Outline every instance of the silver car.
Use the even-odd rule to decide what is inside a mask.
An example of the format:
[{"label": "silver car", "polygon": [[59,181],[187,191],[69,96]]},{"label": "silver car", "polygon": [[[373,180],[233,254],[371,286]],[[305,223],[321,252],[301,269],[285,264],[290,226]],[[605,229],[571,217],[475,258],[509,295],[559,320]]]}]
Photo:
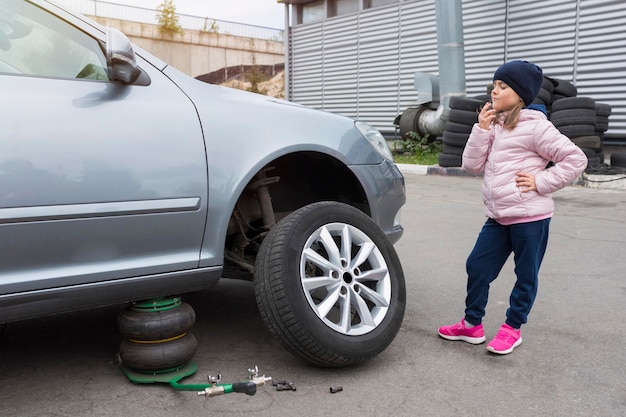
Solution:
[{"label": "silver car", "polygon": [[385,350],[399,330],[405,310],[405,287],[402,269],[393,245],[404,232],[398,217],[405,200],[404,181],[381,134],[367,124],[273,98],[204,83],[182,73],[134,45],[121,32],[100,25],[44,0],[1,0],[0,11],[0,323],[51,314],[209,289],[222,277],[253,280],[260,313],[269,330],[295,355],[320,366],[342,366],[362,362]]}]

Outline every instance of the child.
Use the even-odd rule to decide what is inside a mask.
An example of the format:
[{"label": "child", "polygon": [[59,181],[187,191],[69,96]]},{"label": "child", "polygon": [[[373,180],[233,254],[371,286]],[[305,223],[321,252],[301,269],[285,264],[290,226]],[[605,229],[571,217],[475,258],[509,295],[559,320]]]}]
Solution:
[{"label": "child", "polygon": [[[494,338],[487,346],[488,351],[498,354],[507,354],[522,343],[520,328],[526,322],[537,292],[539,270],[547,245],[549,225],[554,209],[554,203],[550,194],[568,185],[583,172],[587,164],[587,157],[570,139],[560,133],[541,111],[525,108],[531,104],[541,87],[543,77],[541,68],[529,62],[516,60],[506,63],[497,69],[493,78],[494,88],[491,94],[491,103],[486,103],[480,112],[477,122],[473,127],[463,154],[462,168],[473,173],[484,172],[482,194],[488,217],[466,262],[468,277],[465,316],[459,323],[439,328],[438,334],[446,340],[459,340],[474,344],[484,343],[485,339],[482,321],[487,303],[490,283],[497,278],[510,253],[514,254],[516,282],[511,293],[505,321]],[[555,164],[546,169],[549,161]]]}]

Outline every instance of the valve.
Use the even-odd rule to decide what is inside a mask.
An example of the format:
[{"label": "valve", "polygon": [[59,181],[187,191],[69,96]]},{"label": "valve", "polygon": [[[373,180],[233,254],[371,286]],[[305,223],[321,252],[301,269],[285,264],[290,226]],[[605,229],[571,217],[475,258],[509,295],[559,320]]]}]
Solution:
[{"label": "valve", "polygon": [[254,365],[256,366],[253,368],[249,368],[248,371],[248,379],[256,385],[258,386],[262,386],[272,381],[272,377],[266,377],[265,375],[259,376],[259,371],[258,366]]},{"label": "valve", "polygon": [[249,380],[230,384],[221,384],[222,377],[220,373],[216,376],[208,375],[209,385],[202,391],[198,392],[199,396],[205,395],[203,396],[211,397],[225,394],[233,392],[242,393],[249,395],[255,395],[258,386],[262,386],[266,383],[271,382],[272,378],[264,375],[259,376],[258,366],[248,370],[248,379]]},{"label": "valve", "polygon": [[203,391],[198,392],[199,397],[203,395],[208,397],[212,397],[229,393],[233,392],[242,393],[250,396],[255,395],[257,387],[253,382],[248,381],[246,382],[239,382],[231,384],[212,385],[208,387]]}]

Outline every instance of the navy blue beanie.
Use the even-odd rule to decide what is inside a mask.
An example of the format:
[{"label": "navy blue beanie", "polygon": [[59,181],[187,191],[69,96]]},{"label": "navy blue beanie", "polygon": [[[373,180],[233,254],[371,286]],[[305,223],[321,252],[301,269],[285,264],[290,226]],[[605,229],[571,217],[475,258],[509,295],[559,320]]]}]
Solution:
[{"label": "navy blue beanie", "polygon": [[512,88],[522,99],[526,106],[530,105],[537,95],[541,87],[543,80],[543,76],[542,69],[535,64],[520,60],[515,60],[504,64],[498,68],[494,74],[493,81],[499,80],[502,81]]}]

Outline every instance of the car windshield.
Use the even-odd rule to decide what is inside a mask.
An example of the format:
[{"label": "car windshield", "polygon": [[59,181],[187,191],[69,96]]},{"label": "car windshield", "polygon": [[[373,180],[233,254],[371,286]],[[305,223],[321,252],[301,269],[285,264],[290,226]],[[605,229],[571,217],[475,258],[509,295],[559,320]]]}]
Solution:
[{"label": "car windshield", "polygon": [[97,40],[80,31],[66,22],[23,0],[3,0],[0,4],[0,73],[21,74],[45,77],[68,78],[85,78],[107,80],[105,56]]}]

